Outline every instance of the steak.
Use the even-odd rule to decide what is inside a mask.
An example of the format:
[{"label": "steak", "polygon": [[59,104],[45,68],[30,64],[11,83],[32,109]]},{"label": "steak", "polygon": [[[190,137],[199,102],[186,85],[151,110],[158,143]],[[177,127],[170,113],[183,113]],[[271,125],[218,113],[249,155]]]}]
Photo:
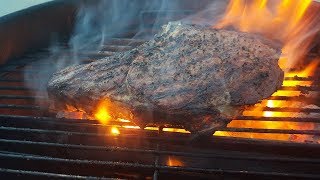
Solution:
[{"label": "steak", "polygon": [[120,52],[112,56],[88,64],[72,66],[55,73],[48,84],[48,92],[55,110],[64,109],[65,105],[69,105],[93,115],[99,102],[104,101],[112,118],[122,118],[130,120],[141,127],[151,124],[163,125],[168,124],[180,125],[192,132],[212,132],[217,128],[226,126],[230,119],[241,114],[246,105],[252,105],[270,96],[281,86],[284,74],[277,64],[281,52],[279,46],[274,42],[258,35],[195,25],[185,24],[178,22],[172,22],[163,26],[159,33],[151,40],[132,50],[125,52]]}]

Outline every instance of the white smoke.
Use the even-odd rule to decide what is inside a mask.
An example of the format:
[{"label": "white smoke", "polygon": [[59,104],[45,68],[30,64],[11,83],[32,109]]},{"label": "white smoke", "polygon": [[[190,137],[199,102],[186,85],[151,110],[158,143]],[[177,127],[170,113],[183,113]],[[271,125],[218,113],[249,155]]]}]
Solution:
[{"label": "white smoke", "polygon": [[[46,88],[48,81],[54,72],[71,65],[81,64],[80,59],[90,59],[85,54],[91,52],[98,52],[102,50],[104,44],[107,44],[110,39],[122,35],[126,35],[130,38],[149,39],[153,36],[162,25],[174,20],[182,20],[189,23],[208,24],[212,23],[217,20],[219,14],[223,14],[227,2],[223,1],[214,1],[208,6],[203,5],[202,10],[198,2],[190,1],[191,5],[186,5],[187,1],[171,0],[112,0],[108,1],[102,0],[94,1],[82,1],[76,15],[76,19],[73,32],[68,42],[66,47],[59,44],[58,40],[53,39],[52,44],[49,49],[50,56],[39,61],[30,64],[25,69],[24,76],[26,86],[33,90],[36,96],[41,96],[47,98]],[[32,66],[37,66],[40,71],[30,73],[32,70]]]}]

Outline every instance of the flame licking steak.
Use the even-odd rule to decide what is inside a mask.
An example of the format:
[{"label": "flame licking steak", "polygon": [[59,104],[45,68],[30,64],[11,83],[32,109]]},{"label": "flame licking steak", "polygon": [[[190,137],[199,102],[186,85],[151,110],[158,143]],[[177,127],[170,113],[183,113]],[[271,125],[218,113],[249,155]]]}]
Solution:
[{"label": "flame licking steak", "polygon": [[261,100],[268,97],[281,86],[283,79],[283,72],[278,65],[278,60],[280,56],[280,49],[271,41],[257,35],[227,30],[219,30],[204,26],[182,24],[177,21],[164,26],[162,30],[151,40],[132,50],[118,53],[113,56],[88,64],[68,67],[54,74],[48,85],[49,96],[57,109],[62,109],[67,104],[83,110],[89,114],[93,114],[99,101],[106,99],[109,113],[112,117],[129,119],[141,127],[151,123],[160,124],[179,124],[193,132],[212,132],[214,128],[224,126],[228,123],[228,119],[240,114],[245,106],[257,103]]}]

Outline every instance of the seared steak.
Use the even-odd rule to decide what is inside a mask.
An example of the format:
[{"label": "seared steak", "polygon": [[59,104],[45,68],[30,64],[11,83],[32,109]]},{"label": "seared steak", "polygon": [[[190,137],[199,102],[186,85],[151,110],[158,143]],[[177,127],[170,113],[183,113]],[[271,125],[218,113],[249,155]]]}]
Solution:
[{"label": "seared steak", "polygon": [[254,104],[263,99],[268,97],[281,86],[283,79],[283,72],[278,65],[278,61],[280,54],[280,48],[271,41],[257,35],[227,30],[220,30],[202,26],[182,24],[177,21],[164,26],[160,32],[153,39],[130,51],[117,53],[113,56],[88,64],[69,67],[54,74],[48,85],[49,96],[53,101],[57,110],[67,104],[83,110],[89,114],[93,114],[98,103],[102,100],[107,101],[109,112],[115,118],[127,118],[142,127],[149,123],[162,124],[180,124],[192,132],[207,131],[212,131],[217,127],[225,126],[229,119],[241,113],[244,106]]}]

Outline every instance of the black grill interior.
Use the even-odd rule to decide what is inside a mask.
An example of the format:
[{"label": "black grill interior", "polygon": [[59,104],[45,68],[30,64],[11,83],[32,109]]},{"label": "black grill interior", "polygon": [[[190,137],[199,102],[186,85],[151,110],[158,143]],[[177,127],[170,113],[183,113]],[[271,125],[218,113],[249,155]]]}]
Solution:
[{"label": "black grill interior", "polygon": [[[42,73],[52,73],[40,69],[54,63],[60,59],[54,59],[49,48],[40,48],[8,61],[0,67],[0,160],[0,176],[7,179],[22,177],[32,178],[83,179],[101,179],[108,178],[131,179],[196,179],[245,179],[249,178],[270,179],[319,179],[320,146],[313,142],[298,143],[288,142],[215,136],[195,141],[190,140],[191,136],[187,133],[178,133],[159,130],[146,130],[124,127],[135,126],[129,122],[111,121],[109,125],[102,125],[96,120],[56,118],[56,114],[47,111],[48,106],[41,88],[29,86],[25,83],[29,79],[43,81]],[[136,29],[128,29],[106,40],[100,51],[88,51],[79,53],[81,63],[88,63],[113,54],[117,52],[131,49],[147,41],[156,32],[148,30],[149,24],[143,24],[147,28],[136,37]],[[289,134],[319,136],[320,130],[234,128],[228,127],[220,130],[231,132],[280,133]],[[300,86],[292,87],[284,86],[280,89],[286,91],[295,90],[313,93],[312,102],[318,103],[319,96],[319,71],[312,77],[289,77],[285,80],[314,81],[311,87]],[[320,123],[319,116],[310,118],[288,117],[267,117],[239,116],[238,120],[306,122]],[[266,107],[264,111],[285,112],[299,112],[320,114],[320,109],[283,107],[275,108]],[[291,97],[283,96],[272,96],[272,100],[300,101],[304,102],[308,101],[309,96],[300,95]],[[58,46],[62,49],[67,49],[63,52],[64,58],[72,55],[67,45],[68,38],[62,39]],[[142,21],[154,17],[154,12],[141,12]],[[179,18],[189,14],[191,10],[182,11],[173,17]],[[114,135],[110,132],[116,126],[120,131],[121,135]]]}]

